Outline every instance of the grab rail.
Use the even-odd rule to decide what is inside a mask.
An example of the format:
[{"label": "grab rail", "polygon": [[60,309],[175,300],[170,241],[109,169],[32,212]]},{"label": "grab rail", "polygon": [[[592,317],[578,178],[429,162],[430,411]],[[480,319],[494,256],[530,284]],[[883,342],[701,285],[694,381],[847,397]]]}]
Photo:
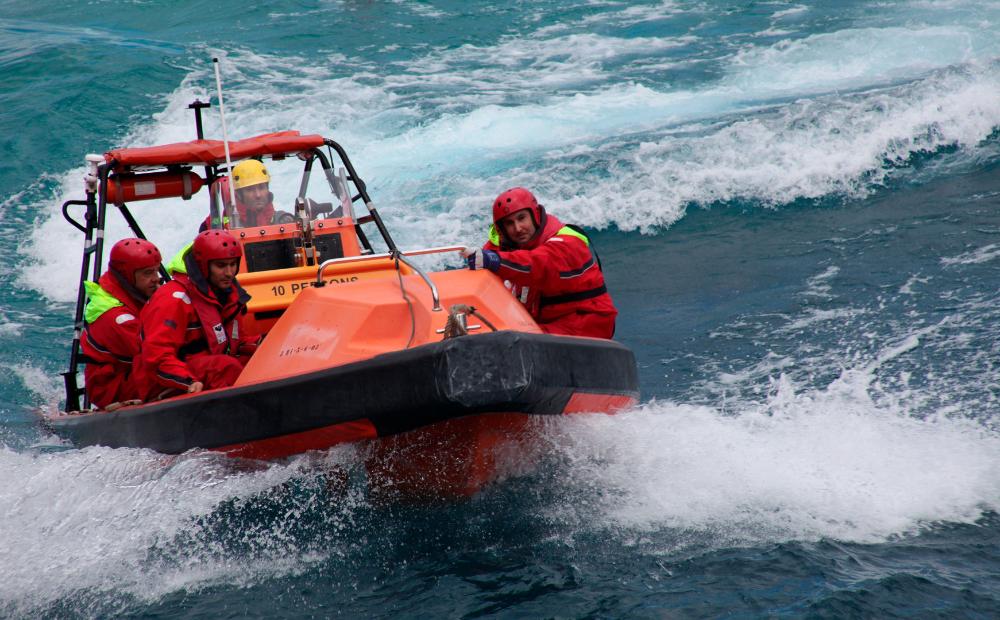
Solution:
[{"label": "grab rail", "polygon": [[324,269],[333,264],[352,262],[365,262],[390,258],[397,258],[417,273],[427,284],[431,290],[433,305],[432,311],[441,311],[438,289],[431,279],[419,268],[403,257],[406,256],[417,256],[438,253],[455,252],[464,250],[465,246],[442,246],[440,247],[428,248],[403,252],[399,251],[355,257],[345,257],[326,260],[317,268],[317,277],[315,286],[320,287],[324,286],[322,276]]},{"label": "grab rail", "polygon": [[432,311],[441,311],[442,309],[439,298],[439,293],[437,287],[433,282],[424,272],[411,262],[406,260],[401,252],[397,252],[396,258],[414,270],[425,282],[431,290],[433,304],[432,305]]}]

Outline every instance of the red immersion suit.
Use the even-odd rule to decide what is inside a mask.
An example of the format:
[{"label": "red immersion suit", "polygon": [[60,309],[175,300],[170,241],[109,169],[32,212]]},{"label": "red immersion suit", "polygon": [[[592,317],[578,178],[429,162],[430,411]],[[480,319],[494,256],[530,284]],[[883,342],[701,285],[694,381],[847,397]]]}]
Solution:
[{"label": "red immersion suit", "polygon": [[249,296],[235,281],[223,300],[219,300],[188,251],[183,259],[187,274],[175,272],[172,281],[162,286],[152,297],[141,315],[142,342],[137,373],[140,393],[145,400],[151,400],[173,390],[184,392],[196,381],[203,383],[205,390],[231,386],[238,377],[246,361],[255,350],[258,339],[255,335],[247,334],[242,321]]},{"label": "red immersion suit", "polygon": [[585,235],[561,223],[558,219],[539,208],[535,213],[540,221],[539,230],[531,240],[516,248],[497,233],[499,225],[495,225],[490,232],[490,241],[484,245],[484,249],[497,251],[502,259],[497,275],[511,284],[511,290],[521,301],[546,333],[604,338],[610,339],[614,334],[617,311],[606,288],[603,274]]},{"label": "red immersion suit", "polygon": [[[250,210],[239,198],[237,190],[236,208],[239,219],[240,227],[255,227],[271,225],[275,219],[276,211],[273,205],[273,192],[270,196],[270,200],[264,208],[254,211]],[[229,182],[229,177],[222,177],[216,181],[219,193],[225,206],[230,205]],[[201,225],[200,230],[210,229],[211,215]],[[225,228],[229,228],[228,221]]]},{"label": "red immersion suit", "polygon": [[85,312],[86,327],[81,337],[81,350],[88,360],[84,371],[86,390],[91,403],[102,409],[113,403],[139,398],[137,387],[134,382],[133,359],[139,354],[139,317],[143,304],[138,293],[129,292],[112,271],[107,271],[99,279],[99,286],[87,282],[89,300]]}]

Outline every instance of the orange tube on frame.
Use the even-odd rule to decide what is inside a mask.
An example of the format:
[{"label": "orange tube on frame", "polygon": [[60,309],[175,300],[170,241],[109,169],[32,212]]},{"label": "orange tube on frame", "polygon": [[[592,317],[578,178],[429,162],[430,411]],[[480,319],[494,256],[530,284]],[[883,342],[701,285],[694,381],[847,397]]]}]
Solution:
[{"label": "orange tube on frame", "polygon": [[116,175],[108,179],[106,202],[114,204],[144,200],[174,197],[180,197],[186,200],[199,191],[204,183],[202,178],[194,172],[162,172],[133,175]]}]

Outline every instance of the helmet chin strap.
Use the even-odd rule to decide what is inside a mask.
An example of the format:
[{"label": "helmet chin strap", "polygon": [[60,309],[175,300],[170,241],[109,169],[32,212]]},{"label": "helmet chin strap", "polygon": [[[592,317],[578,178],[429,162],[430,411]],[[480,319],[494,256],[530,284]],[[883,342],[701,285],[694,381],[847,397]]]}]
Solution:
[{"label": "helmet chin strap", "polygon": [[543,206],[539,204],[538,209],[540,217],[540,222],[535,221],[533,212],[529,210],[532,220],[536,227],[535,231],[523,245],[525,245],[535,240],[543,231],[547,222],[547,215]]},{"label": "helmet chin strap", "polygon": [[147,302],[149,298],[138,290],[133,283],[115,269],[108,270],[125,291],[137,301],[143,304]]},{"label": "helmet chin strap", "polygon": [[[536,226],[536,236],[542,230],[547,222],[547,214],[543,205],[539,204],[538,207],[539,218],[541,221],[535,222]],[[534,221],[534,215],[532,212],[532,218]]]}]

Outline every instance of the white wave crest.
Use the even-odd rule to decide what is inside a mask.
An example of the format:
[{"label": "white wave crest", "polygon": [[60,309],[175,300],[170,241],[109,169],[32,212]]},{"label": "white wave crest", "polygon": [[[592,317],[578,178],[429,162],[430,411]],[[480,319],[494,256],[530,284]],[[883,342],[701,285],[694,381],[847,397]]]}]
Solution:
[{"label": "white wave crest", "polygon": [[945,257],[941,258],[942,265],[949,266],[986,263],[1000,257],[1000,244],[989,244],[987,245],[954,257]]},{"label": "white wave crest", "polygon": [[[665,37],[631,39],[583,34],[501,40],[496,46],[434,50],[387,73],[375,65],[333,54],[320,63],[302,57],[275,57],[244,50],[217,53],[227,62],[227,110],[233,139],[291,127],[332,136],[346,146],[398,239],[409,247],[479,239],[488,217],[485,206],[499,191],[516,184],[531,186],[554,214],[583,225],[650,232],[681,219],[689,206],[741,200],[770,205],[835,196],[864,196],[918,155],[952,147],[972,153],[1000,121],[1000,70],[987,60],[997,43],[967,24],[934,27],[846,30],[744,51],[729,59],[721,79],[692,91],[613,78],[607,65],[650,60],[679,45],[694,45],[690,39]],[[19,248],[29,263],[18,283],[59,301],[73,300],[81,247],[57,210],[63,200],[80,197],[82,167],[62,174],[47,203],[31,205],[33,212],[47,214]],[[163,112],[133,128],[120,142],[134,146],[192,139],[190,100],[208,98],[209,71],[199,67],[167,98]],[[190,240],[204,211],[203,199],[134,206],[136,216],[168,256]],[[876,64],[867,44],[904,49],[915,40],[921,42],[918,56],[895,52]],[[120,218],[109,217],[109,241],[125,235]],[[206,115],[206,134],[218,137],[220,128],[214,112]],[[572,81],[588,84],[586,92],[562,89]],[[499,83],[497,71],[510,73],[510,88]],[[844,87],[865,89],[842,95],[828,93]]]},{"label": "white wave crest", "polygon": [[[239,543],[252,550],[246,557],[225,553],[207,518],[228,503],[250,501],[294,479],[308,479],[316,473],[304,473],[318,463],[304,458],[285,465],[258,465],[258,469],[242,470],[225,456],[212,453],[192,453],[173,458],[141,450],[95,448],[37,455],[13,452],[0,445],[0,466],[6,474],[0,479],[0,612],[29,617],[57,602],[76,596],[74,606],[86,615],[107,615],[108,609],[86,611],[85,603],[129,605],[129,599],[150,602],[172,592],[198,589],[218,582],[247,585],[298,570],[322,557],[294,547],[284,529],[294,529],[299,510],[292,504],[266,535],[249,529]],[[321,462],[333,463],[350,451],[331,451]]]},{"label": "white wave crest", "polygon": [[[1000,509],[1000,436],[974,421],[940,415],[918,420],[899,411],[877,407],[866,394],[866,380],[849,373],[823,391],[797,391],[787,379],[780,380],[768,401],[730,416],[708,407],[653,402],[627,415],[578,417],[563,423],[553,440],[569,463],[570,495],[587,488],[588,503],[573,509],[594,528],[609,528],[625,536],[634,531],[691,532],[708,535],[711,547],[793,540],[835,539],[858,542],[880,542],[896,535],[912,533],[937,521],[972,523],[987,511]],[[668,538],[678,545],[685,535]]]}]

